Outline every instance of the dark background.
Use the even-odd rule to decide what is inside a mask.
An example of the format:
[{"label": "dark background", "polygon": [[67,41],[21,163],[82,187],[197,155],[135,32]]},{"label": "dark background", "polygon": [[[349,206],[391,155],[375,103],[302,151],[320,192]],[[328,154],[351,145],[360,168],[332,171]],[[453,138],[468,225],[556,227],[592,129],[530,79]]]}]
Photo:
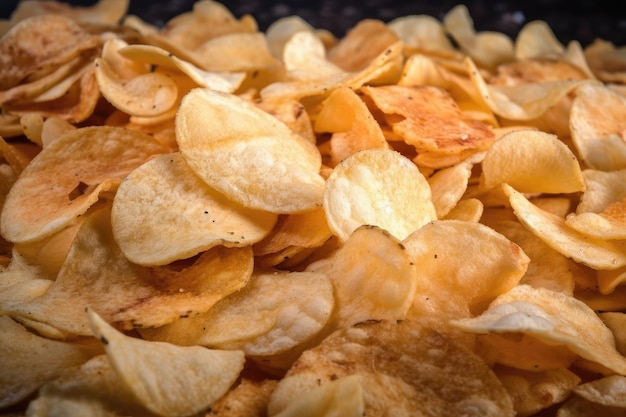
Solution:
[{"label": "dark background", "polygon": [[[237,17],[248,13],[255,17],[261,30],[265,30],[271,23],[281,17],[297,14],[317,28],[327,29],[340,37],[360,20],[366,18],[377,18],[387,22],[394,18],[411,14],[426,14],[440,18],[455,5],[463,3],[467,6],[474,21],[477,30],[496,30],[514,37],[524,23],[537,19],[546,20],[562,44],[577,39],[584,47],[598,37],[626,47],[626,14],[621,1],[514,0],[422,1],[418,0],[400,1],[362,0],[358,1],[322,0],[291,0],[275,1],[245,0],[233,1],[223,0],[223,4]],[[169,19],[178,14],[191,10],[194,0],[131,0],[129,13],[134,14],[149,22],[161,26]],[[17,4],[17,0],[0,0],[0,17],[7,18]],[[93,4],[96,0],[73,0],[69,3],[85,5]]]}]

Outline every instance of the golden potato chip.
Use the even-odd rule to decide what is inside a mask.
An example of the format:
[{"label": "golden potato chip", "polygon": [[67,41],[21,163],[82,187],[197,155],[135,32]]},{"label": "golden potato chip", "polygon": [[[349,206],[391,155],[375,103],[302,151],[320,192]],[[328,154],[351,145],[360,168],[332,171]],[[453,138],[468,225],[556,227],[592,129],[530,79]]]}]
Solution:
[{"label": "golden potato chip", "polygon": [[180,259],[185,259],[216,246],[242,247],[259,241],[269,234],[276,222],[277,215],[243,207],[209,187],[193,173],[179,153],[171,153],[152,159],[132,172],[119,187],[113,202],[111,223],[116,241],[128,259],[135,263],[145,265],[164,265]]},{"label": "golden potato chip", "polygon": [[359,417],[365,414],[364,410],[363,389],[358,375],[348,375],[331,381],[327,383],[311,389],[296,398],[284,409],[271,416],[278,417],[310,417],[338,415],[349,417]]},{"label": "golden potato chip", "polygon": [[532,58],[557,58],[563,55],[565,48],[558,39],[547,22],[540,20],[534,20],[525,24],[520,30],[516,38],[515,45],[515,55],[516,59],[521,60]]},{"label": "golden potato chip", "polygon": [[[594,83],[577,88],[570,115],[570,128],[573,143],[581,159],[588,167],[599,170],[608,171],[626,168],[626,145],[622,137],[625,126],[624,121],[626,114],[623,109],[626,105],[626,97],[598,83]],[[598,107],[597,102],[602,102],[604,106]]]},{"label": "golden potato chip", "polygon": [[108,358],[121,383],[134,394],[140,403],[148,410],[163,416],[187,416],[205,409],[227,391],[239,376],[244,364],[244,353],[236,350],[230,351],[212,350],[197,346],[182,347],[162,342],[152,342],[130,337],[119,332],[108,324],[92,310],[88,310],[89,323],[94,335],[102,341]]},{"label": "golden potato chip", "polygon": [[486,311],[474,318],[452,320],[451,325],[465,331],[482,334],[491,333],[521,333],[532,336],[549,346],[564,346],[582,358],[598,364],[612,372],[622,375],[626,374],[626,358],[617,352],[613,335],[596,313],[581,301],[571,296],[543,288],[536,288],[526,285],[518,285],[495,299]]},{"label": "golden potato chip", "polygon": [[460,49],[475,61],[479,65],[491,68],[500,63],[509,61],[514,58],[514,45],[512,40],[503,33],[490,31],[476,32],[474,27],[474,23],[469,13],[467,6],[463,5],[456,5],[443,16],[443,25],[446,30],[458,44]]},{"label": "golden potato chip", "polygon": [[[454,54],[455,51],[445,31],[441,22],[435,17],[423,14],[424,15],[410,15],[395,18],[388,23],[388,27],[401,39],[406,49],[437,55],[445,54]],[[409,58],[420,55],[411,55]]]},{"label": "golden potato chip", "polygon": [[563,404],[557,411],[557,417],[584,417],[594,415],[601,415],[605,417],[620,417],[624,415],[624,408],[620,407],[603,406],[603,405],[590,401],[578,396],[573,396]]},{"label": "golden potato chip", "polygon": [[385,25],[382,21],[374,19],[364,19],[351,28],[347,33],[337,44],[332,46],[328,51],[328,60],[344,70],[351,72],[356,72],[365,69],[377,56],[399,40],[395,33]]},{"label": "golden potato chip", "polygon": [[0,354],[2,358],[0,362],[0,408],[19,403],[37,390],[40,386],[56,377],[66,368],[81,364],[102,351],[100,347],[88,342],[64,342],[51,340],[35,335],[7,316],[0,316],[0,328],[3,336],[0,342]]},{"label": "golden potato chip", "polygon": [[456,220],[472,222],[478,222],[482,217],[484,209],[483,203],[479,199],[473,198],[467,198],[459,201],[443,218],[443,220]]},{"label": "golden potato chip", "polygon": [[494,371],[509,393],[513,401],[515,410],[517,416],[522,417],[530,416],[540,411],[566,400],[571,394],[573,389],[580,383],[581,379],[579,376],[565,368],[559,368],[543,372],[535,372],[503,367],[495,367]]},{"label": "golden potato chip", "polygon": [[442,220],[432,222],[419,228],[403,241],[412,263],[416,265],[418,277],[416,291],[408,314],[409,318],[432,317],[442,320],[457,317],[467,317],[483,310],[493,299],[514,287],[523,276],[530,260],[519,247],[502,235],[479,223],[465,222],[454,220]]},{"label": "golden potato chip", "polygon": [[41,143],[42,147],[46,147],[56,139],[61,136],[68,131],[76,129],[76,127],[70,123],[60,117],[56,116],[50,116],[44,120],[43,125],[41,131]]},{"label": "golden potato chip", "polygon": [[[331,255],[309,265],[306,270],[326,274],[332,281],[337,305],[331,324],[331,328],[346,327],[368,320],[400,320],[404,319],[412,301],[418,278],[416,269],[402,243],[384,230],[374,226],[361,226],[355,230],[343,244]],[[366,252],[369,256],[364,260],[358,255]],[[360,294],[356,298],[353,294]]]},{"label": "golden potato chip", "polygon": [[66,227],[98,201],[99,195],[103,192],[115,189],[124,176],[151,157],[167,150],[149,136],[120,128],[96,126],[69,131],[40,152],[24,171],[7,196],[1,215],[1,228],[3,237],[12,242],[23,242],[40,240]]},{"label": "golden potato chip", "polygon": [[330,158],[329,165],[333,167],[349,156],[361,150],[379,148],[390,148],[379,125],[374,118],[363,101],[351,88],[341,87],[333,91],[323,103],[319,113],[316,118],[314,127],[317,132],[327,132],[332,133],[330,140]]},{"label": "golden potato chip", "polygon": [[616,269],[626,265],[626,250],[621,243],[603,240],[587,236],[569,227],[563,218],[534,206],[525,196],[511,187],[505,184],[503,189],[507,195],[515,213],[521,223],[547,244],[558,252],[578,262],[596,269]]},{"label": "golden potato chip", "polygon": [[90,335],[83,311],[88,307],[96,309],[109,321],[124,329],[163,325],[179,318],[207,311],[221,298],[242,288],[247,282],[252,272],[253,264],[252,250],[248,247],[230,249],[218,247],[200,256],[191,264],[177,270],[141,268],[127,260],[113,239],[110,223],[110,209],[104,208],[90,215],[79,231],[56,280],[46,293],[36,298],[22,302],[16,300],[4,302],[2,306],[3,310],[16,317],[25,317],[50,325],[71,335]]},{"label": "golden potato chip", "polygon": [[82,23],[101,23],[116,24],[128,12],[129,0],[99,0],[88,6],[73,6],[69,4],[57,1],[27,0],[29,1],[20,1],[11,15],[11,19],[18,21],[34,16],[48,14],[62,15]]},{"label": "golden potato chip", "polygon": [[546,288],[564,293],[569,295],[573,295],[575,283],[572,261],[550,247],[516,220],[501,220],[499,221],[485,221],[484,223],[520,246],[524,252],[531,260],[524,275],[519,283],[533,286]]},{"label": "golden potato chip", "polygon": [[[451,96],[443,89],[431,86],[398,86],[389,85],[377,87],[365,87],[361,90],[369,96],[377,107],[386,114],[394,132],[398,134],[409,144],[415,147],[419,159],[421,154],[429,158],[432,162],[426,166],[433,168],[441,168],[455,164],[475,153],[486,149],[494,142],[495,136],[490,126],[476,120],[465,120],[458,106]],[[441,158],[444,163],[436,163],[436,158]],[[419,160],[418,165],[425,164]],[[440,128],[445,125],[445,129]]]},{"label": "golden potato chip", "polygon": [[622,355],[626,355],[626,326],[623,325],[626,323],[626,314],[621,312],[599,312],[598,315],[612,332],[615,338],[616,348]]},{"label": "golden potato chip", "polygon": [[266,415],[267,411],[267,406],[270,396],[276,385],[277,381],[273,379],[266,379],[259,381],[248,379],[242,379],[240,383],[211,405],[210,409],[207,410],[206,417],[240,417],[244,415],[251,417],[260,417]]},{"label": "golden potato chip", "polygon": [[310,210],[321,204],[325,180],[319,175],[321,156],[315,147],[272,116],[236,96],[204,89],[194,89],[183,98],[176,119],[176,132],[181,154],[194,172],[206,183],[232,200],[246,207],[277,213],[290,213]]},{"label": "golden potato chip", "polygon": [[210,71],[230,73],[247,71],[251,72],[276,68],[280,65],[279,61],[271,55],[264,33],[255,32],[253,33],[237,33],[227,34],[211,39],[204,43],[194,51],[202,67]]},{"label": "golden potato chip", "polygon": [[270,416],[277,415],[297,399],[317,387],[324,386],[334,380],[350,376],[359,377],[363,392],[364,409],[365,415],[380,416],[391,413],[395,415],[414,415],[418,413],[425,415],[455,415],[474,414],[484,416],[514,416],[511,399],[505,389],[487,365],[473,353],[450,339],[417,324],[406,321],[399,323],[393,322],[370,322],[336,332],[317,346],[305,352],[278,384],[270,399],[268,410]]},{"label": "golden potato chip", "polygon": [[265,36],[271,55],[279,60],[283,60],[283,53],[285,46],[292,36],[299,32],[315,32],[315,28],[300,16],[294,15],[280,18],[270,23],[265,32]]},{"label": "golden potato chip", "polygon": [[626,410],[626,379],[622,376],[616,374],[584,383],[574,389],[575,395],[564,404],[558,411],[557,417],[572,417],[594,415],[601,415],[610,417],[623,415]]},{"label": "golden potato chip", "polygon": [[454,166],[442,169],[438,171],[427,179],[431,189],[432,199],[437,215],[439,219],[444,218],[459,202],[466,191],[473,165],[471,163],[463,162]]},{"label": "golden potato chip", "polygon": [[551,193],[570,193],[584,191],[585,185],[579,164],[575,156],[564,143],[555,136],[543,132],[532,130],[516,130],[505,135],[496,141],[487,151],[481,164],[482,170],[481,185],[487,189],[495,188],[504,182],[520,192]]},{"label": "golden potato chip", "polygon": [[327,180],[324,192],[324,208],[330,230],[343,241],[347,240],[354,230],[363,225],[373,225],[383,228],[401,240],[423,225],[437,218],[434,206],[431,200],[431,191],[427,181],[412,162],[397,152],[389,149],[370,149],[361,151],[347,158],[335,168]]},{"label": "golden potato chip", "polygon": [[0,90],[4,91],[25,81],[33,81],[53,71],[59,66],[75,58],[85,51],[95,48],[99,45],[99,38],[86,32],[75,22],[69,18],[58,15],[44,15],[30,17],[19,22],[8,31],[0,40],[0,65],[3,69],[0,79]]}]

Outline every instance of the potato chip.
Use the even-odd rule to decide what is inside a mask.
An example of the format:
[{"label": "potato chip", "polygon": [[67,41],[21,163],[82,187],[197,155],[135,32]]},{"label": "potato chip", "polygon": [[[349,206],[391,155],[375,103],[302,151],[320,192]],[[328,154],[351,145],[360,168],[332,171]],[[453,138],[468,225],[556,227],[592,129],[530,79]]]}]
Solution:
[{"label": "potato chip", "polygon": [[547,22],[540,20],[534,20],[527,23],[520,29],[515,42],[515,57],[519,60],[524,60],[530,58],[556,58],[562,56],[565,51],[565,48],[558,39]]},{"label": "potato chip", "polygon": [[457,220],[471,222],[478,222],[482,217],[484,209],[483,203],[479,199],[473,198],[467,198],[459,201],[456,206],[451,209],[443,219],[444,220]]},{"label": "potato chip", "polygon": [[[440,88],[429,86],[397,86],[389,85],[378,87],[366,87],[362,89],[385,114],[394,132],[398,134],[409,144],[415,147],[418,153],[418,164],[433,168],[441,168],[455,164],[475,153],[484,150],[492,144],[495,138],[490,126],[475,120],[465,120],[457,104],[447,92]],[[420,159],[422,155],[434,161],[427,165]],[[444,162],[436,163],[437,158],[441,158]],[[443,124],[446,129],[440,129]]]},{"label": "potato chip", "polygon": [[305,352],[279,383],[272,395],[268,407],[268,415],[273,416],[287,409],[294,401],[317,387],[322,387],[335,380],[350,376],[359,376],[363,392],[364,410],[366,415],[383,415],[391,413],[395,415],[413,415],[420,413],[427,415],[454,415],[473,414],[485,416],[514,416],[511,398],[488,366],[470,351],[450,339],[417,324],[405,321],[401,323],[372,322],[339,331],[326,339],[318,346]]},{"label": "potato chip", "polygon": [[399,40],[395,33],[385,25],[382,21],[374,19],[364,19],[351,28],[343,38],[335,45],[328,50],[328,60],[339,67],[347,71],[356,72],[365,69],[377,56]]},{"label": "potato chip", "polygon": [[521,333],[532,336],[549,346],[565,346],[573,352],[583,358],[600,365],[611,371],[622,375],[626,373],[626,359],[617,352],[613,336],[611,332],[593,310],[592,310],[581,301],[571,296],[543,288],[536,288],[526,285],[518,285],[506,293],[496,298],[485,312],[474,318],[452,320],[451,325],[465,331],[482,334],[491,333]]},{"label": "potato chip", "polygon": [[[308,265],[307,270],[326,274],[332,281],[337,305],[330,328],[347,327],[363,321],[372,320],[400,320],[404,319],[412,301],[418,278],[416,269],[403,245],[386,231],[374,226],[361,226],[355,230],[343,244],[330,256]],[[359,258],[360,253],[368,253],[367,259]],[[358,293],[359,297],[355,298],[354,293]]]},{"label": "potato chip", "polygon": [[56,280],[47,292],[39,297],[23,302],[16,300],[3,302],[2,309],[17,317],[25,317],[48,324],[71,335],[90,335],[86,320],[82,313],[87,306],[98,310],[103,317],[121,328],[127,329],[163,325],[179,318],[206,311],[221,298],[240,289],[247,283],[253,268],[252,250],[248,247],[228,249],[219,247],[199,257],[192,263],[178,270],[158,269],[148,270],[131,263],[125,258],[113,239],[110,223],[110,209],[104,208],[92,214],[79,231]]},{"label": "potato chip", "polygon": [[270,23],[265,32],[265,37],[271,54],[277,59],[282,60],[285,46],[292,36],[299,32],[315,32],[315,28],[300,16],[295,15],[280,18]]},{"label": "potato chip", "polygon": [[577,262],[584,264],[596,269],[616,269],[626,265],[626,249],[620,244],[587,236],[569,227],[564,219],[558,216],[540,209],[532,204],[525,196],[511,187],[505,184],[503,189],[507,195],[516,215],[522,223],[538,237],[555,250]]},{"label": "potato chip", "polygon": [[98,201],[99,195],[107,190],[114,190],[125,175],[154,155],[165,152],[164,147],[146,135],[120,128],[102,127],[86,127],[68,132],[40,152],[24,171],[7,196],[1,215],[2,235],[8,240],[14,242],[23,242],[40,240],[66,227]]},{"label": "potato chip", "polygon": [[[623,138],[624,124],[626,97],[600,84],[589,84],[576,89],[576,96],[571,107],[570,124],[571,135],[575,147],[581,159],[588,167],[599,170],[608,171],[626,168],[626,145]],[[598,101],[604,103],[601,111],[597,106]]]},{"label": "potato chip", "polygon": [[432,222],[415,231],[403,241],[412,263],[416,265],[418,277],[415,296],[408,314],[409,318],[432,317],[441,320],[457,317],[467,317],[483,310],[493,299],[514,287],[525,273],[530,260],[518,246],[493,230],[479,223],[464,222],[456,220],[442,220]]},{"label": "potato chip", "polygon": [[451,167],[445,168],[438,171],[427,179],[431,189],[432,199],[434,205],[439,219],[444,218],[457,204],[463,196],[466,190],[473,166],[471,163],[463,162]]},{"label": "potato chip", "polygon": [[603,406],[603,405],[589,401],[579,396],[573,396],[560,407],[557,412],[557,417],[584,417],[592,415],[601,415],[605,417],[621,417],[624,413],[624,408],[618,407]]},{"label": "potato chip", "polygon": [[128,12],[129,0],[99,0],[88,6],[73,6],[69,4],[60,2],[33,0],[28,1],[20,1],[11,15],[11,20],[19,21],[27,18],[33,16],[48,14],[62,15],[82,23],[100,23],[115,24]]},{"label": "potato chip", "polygon": [[270,396],[278,381],[271,379],[266,379],[259,381],[248,379],[242,379],[240,383],[211,405],[210,409],[206,413],[206,417],[240,417],[244,415],[252,417],[266,415],[267,406]]},{"label": "potato chip", "polygon": [[[409,16],[398,17],[392,20],[388,23],[388,27],[401,39],[406,49],[409,49],[411,52],[416,51],[437,55],[444,54],[454,54],[455,51],[445,31],[441,22],[437,19],[428,15],[407,15]],[[419,55],[411,55],[411,57]]]},{"label": "potato chip", "polygon": [[275,118],[236,96],[204,89],[194,89],[182,100],[176,119],[176,132],[181,154],[194,172],[205,182],[230,199],[246,207],[277,213],[304,212],[320,205],[322,201],[324,181],[320,175],[321,157],[318,150]]},{"label": "potato chip", "polygon": [[2,359],[0,363],[0,407],[3,408],[20,402],[36,391],[40,386],[59,375],[64,369],[81,364],[102,351],[100,347],[88,342],[64,342],[51,340],[35,335],[22,326],[6,316],[0,316],[0,326],[3,336],[0,342],[0,352]]},{"label": "potato chip", "polygon": [[[145,265],[164,265],[180,259],[185,259],[216,246],[241,247],[260,241],[270,232],[276,223],[277,215],[243,207],[209,187],[192,172],[178,152],[156,157],[133,171],[120,186],[114,198],[111,219],[115,239],[127,258],[135,263]],[[171,232],[165,230],[164,225],[170,228]]]},{"label": "potato chip", "polygon": [[50,116],[44,120],[43,125],[41,131],[41,143],[42,147],[46,147],[56,139],[61,136],[68,131],[76,129],[74,125],[57,116]]},{"label": "potato chip", "polygon": [[324,196],[324,208],[331,231],[343,241],[347,240],[353,231],[363,225],[373,225],[383,228],[399,239],[403,239],[421,226],[437,218],[431,198],[431,192],[427,181],[411,161],[395,151],[387,149],[372,149],[361,151],[346,159],[335,168],[327,180]]},{"label": "potato chip", "polygon": [[114,329],[92,310],[88,310],[90,327],[97,338],[101,340],[110,363],[120,380],[135,396],[146,409],[163,416],[187,416],[205,409],[227,391],[239,376],[244,364],[244,353],[236,350],[230,351],[212,350],[197,346],[183,347],[160,342],[145,341],[127,336]]},{"label": "potato chip", "polygon": [[276,68],[280,65],[279,61],[271,55],[265,36],[261,33],[256,32],[254,33],[235,33],[223,35],[209,40],[194,51],[197,56],[202,68],[216,72],[240,72],[247,71],[251,72]]},{"label": "potato chip", "polygon": [[489,190],[505,182],[520,192],[551,193],[571,193],[585,190],[585,185],[579,164],[573,153],[556,136],[533,130],[518,130],[506,134],[494,143],[487,151],[481,164],[482,170],[481,186]]},{"label": "potato chip", "polygon": [[0,79],[0,90],[5,90],[28,80],[33,81],[48,73],[53,71],[59,66],[75,58],[85,51],[95,48],[99,45],[99,38],[86,32],[75,22],[69,18],[58,15],[44,15],[31,17],[21,21],[11,28],[0,40],[0,65],[3,69]]},{"label": "potato chip", "polygon": [[310,417],[339,415],[349,417],[359,417],[364,415],[364,410],[363,389],[360,381],[360,377],[356,375],[350,375],[336,379],[305,392],[288,405],[284,410],[272,415],[278,417],[287,417],[291,416],[296,417]]},{"label": "potato chip", "polygon": [[540,411],[566,400],[571,394],[573,389],[580,383],[581,379],[579,376],[565,368],[559,368],[543,372],[534,372],[502,367],[496,367],[494,371],[509,393],[513,400],[516,415],[520,417],[530,416]]},{"label": "potato chip", "polygon": [[53,415],[62,415],[66,417],[78,417],[82,415],[97,415],[114,417],[123,415],[144,416],[148,417],[155,416],[143,408],[132,392],[123,385],[104,353],[90,359],[80,366],[65,369],[59,376],[42,386],[36,399],[30,402],[26,411],[27,416],[42,417]]},{"label": "potato chip", "polygon": [[626,323],[626,314],[621,312],[599,312],[598,315],[612,332],[615,338],[616,348],[622,355],[626,355],[626,326],[623,325]]},{"label": "potato chip", "polygon": [[345,87],[339,87],[322,103],[322,107],[316,118],[314,127],[317,132],[327,132],[332,133],[330,140],[330,158],[329,165],[334,167],[349,156],[361,150],[379,148],[390,148],[380,127],[368,109],[366,105],[352,89]]},{"label": "potato chip", "polygon": [[613,375],[584,383],[574,389],[575,395],[562,406],[559,410],[557,416],[562,417],[571,417],[587,415],[622,416],[626,408],[626,380],[623,376],[617,375]]},{"label": "potato chip", "polygon": [[474,23],[469,13],[467,6],[463,5],[457,5],[447,12],[443,18],[443,25],[446,30],[458,44],[460,49],[475,61],[478,65],[491,68],[500,63],[509,61],[514,58],[514,46],[512,40],[503,33],[490,31],[476,32],[474,27]]}]

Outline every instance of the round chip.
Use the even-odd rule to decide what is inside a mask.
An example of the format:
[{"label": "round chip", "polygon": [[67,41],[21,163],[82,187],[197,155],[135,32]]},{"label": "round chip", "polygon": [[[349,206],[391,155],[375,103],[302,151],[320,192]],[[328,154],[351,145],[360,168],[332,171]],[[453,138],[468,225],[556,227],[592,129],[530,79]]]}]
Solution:
[{"label": "round chip", "polygon": [[324,206],[329,226],[335,235],[344,241],[358,228],[363,225],[373,225],[383,228],[401,240],[428,222],[437,219],[435,208],[431,199],[431,191],[428,183],[415,164],[398,152],[385,148],[365,150],[361,151],[346,159],[335,168],[327,180],[324,196]]}]

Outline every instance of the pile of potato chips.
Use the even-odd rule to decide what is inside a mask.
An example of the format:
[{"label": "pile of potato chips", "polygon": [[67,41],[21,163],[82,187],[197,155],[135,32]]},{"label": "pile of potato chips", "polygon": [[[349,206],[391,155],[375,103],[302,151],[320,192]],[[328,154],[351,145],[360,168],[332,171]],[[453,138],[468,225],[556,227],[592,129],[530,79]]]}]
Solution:
[{"label": "pile of potato chips", "polygon": [[282,19],[260,32],[253,16],[234,17],[222,3],[202,0],[160,28],[127,14],[128,0],[104,0],[85,8],[55,2],[24,0],[0,27],[0,414],[20,416],[355,416],[619,416],[626,414],[626,49],[600,39],[590,45],[561,44],[544,21],[528,22],[514,40],[500,33],[477,31],[465,5],[454,6],[441,20],[418,14],[386,22],[365,19],[339,38],[294,16]]}]

